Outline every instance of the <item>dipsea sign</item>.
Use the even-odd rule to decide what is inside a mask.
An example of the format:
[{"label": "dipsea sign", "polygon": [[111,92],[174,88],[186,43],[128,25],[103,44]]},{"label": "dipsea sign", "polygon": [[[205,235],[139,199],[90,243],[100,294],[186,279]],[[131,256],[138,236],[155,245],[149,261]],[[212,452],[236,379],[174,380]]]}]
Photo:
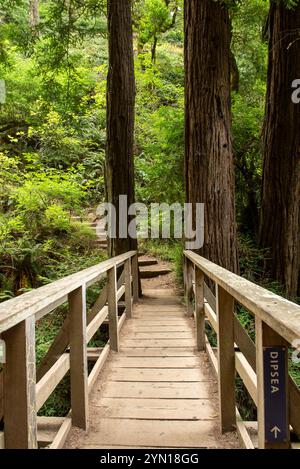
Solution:
[{"label": "dipsea sign", "polygon": [[266,443],[281,443],[287,441],[287,412],[286,389],[286,355],[287,351],[286,347],[279,346],[281,347],[264,347],[263,353],[264,363],[264,386],[265,408],[265,437]]}]

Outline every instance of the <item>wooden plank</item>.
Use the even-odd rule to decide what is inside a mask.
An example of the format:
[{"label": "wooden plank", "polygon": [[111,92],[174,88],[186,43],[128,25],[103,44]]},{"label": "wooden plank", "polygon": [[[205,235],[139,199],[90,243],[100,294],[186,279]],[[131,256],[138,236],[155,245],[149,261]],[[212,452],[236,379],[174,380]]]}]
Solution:
[{"label": "wooden plank", "polygon": [[125,301],[126,315],[128,319],[130,319],[132,315],[132,286],[131,265],[131,261],[129,258],[125,263]]},{"label": "wooden plank", "polygon": [[184,251],[185,256],[201,269],[209,277],[218,284],[232,296],[241,304],[268,325],[291,344],[292,342],[300,337],[300,306],[273,293],[231,272],[190,251]]},{"label": "wooden plank", "polygon": [[111,361],[110,366],[116,368],[181,368],[192,368],[199,367],[200,363],[200,358],[196,356],[188,357],[129,357],[125,357],[121,355],[121,356],[116,357]]},{"label": "wooden plank", "polygon": [[[147,398],[162,399],[207,399],[211,397],[211,393],[207,382],[166,382],[162,383],[158,382],[122,382],[122,386],[116,386],[116,382],[108,380],[102,387],[100,382],[98,391],[100,391],[102,397],[125,398]],[[95,401],[98,401],[98,395],[96,395]],[[92,395],[91,402],[94,402]]]},{"label": "wooden plank", "polygon": [[[117,289],[117,301],[119,301],[125,293],[125,286],[123,285]],[[117,288],[117,284],[116,282],[116,286]]]},{"label": "wooden plank", "polygon": [[[103,445],[107,447],[117,442],[121,446],[145,446],[150,447],[154,446],[172,448],[197,448],[216,447],[218,444],[214,435],[215,425],[213,421],[189,421],[185,424],[181,421],[152,421],[137,419],[104,419],[99,418],[93,432],[84,440],[92,447],[96,445]],[[182,430],[187,427],[187,431]]]},{"label": "wooden plank", "polygon": [[104,322],[108,314],[108,307],[104,306],[101,310],[94,318],[89,324],[87,327],[87,333],[86,331],[87,338],[87,342],[88,344],[99,329]]},{"label": "wooden plank", "polygon": [[174,357],[191,356],[195,356],[195,347],[191,346],[182,348],[183,347],[173,347],[175,348],[169,347],[152,348],[142,347],[126,347],[122,344],[120,351],[123,356],[149,357],[153,357],[157,356],[161,357],[176,356]]},{"label": "wooden plank", "polygon": [[216,306],[217,308],[216,301],[216,297],[206,283],[204,285],[204,293],[205,299],[214,312],[216,312]]},{"label": "wooden plank", "polygon": [[161,332],[186,332],[192,330],[192,323],[189,321],[176,321],[175,323],[171,322],[164,323],[164,321],[151,323],[145,322],[146,321],[141,322],[138,320],[134,320],[132,321],[127,321],[126,331],[131,332],[146,332],[150,331]]},{"label": "wooden plank", "polygon": [[88,347],[87,350],[87,357],[88,361],[94,362],[98,360],[103,349],[102,347]]},{"label": "wooden plank", "polygon": [[251,366],[247,360],[241,352],[235,352],[236,369],[238,373],[241,378],[255,404],[257,405],[257,379],[256,374]]},{"label": "wooden plank", "polygon": [[235,373],[234,328],[234,301],[231,295],[226,292],[223,288],[217,285],[217,307],[218,329],[218,373],[219,397],[221,424],[221,431],[225,432],[234,430],[236,425],[235,402]]},{"label": "wooden plank", "polygon": [[138,260],[138,256],[137,254],[132,257],[132,282],[133,296],[133,300],[134,302],[138,301],[139,297],[139,273]]},{"label": "wooden plank", "polygon": [[191,327],[191,323],[190,320],[186,319],[182,317],[183,318],[161,318],[163,319],[155,318],[145,318],[141,317],[140,319],[136,318],[134,318],[134,322],[128,323],[135,327],[151,327],[155,326],[158,327],[162,326],[171,327],[182,327],[186,326]]},{"label": "wooden plank", "polygon": [[244,355],[250,364],[254,371],[256,370],[256,357],[255,344],[248,335],[246,331],[241,324],[237,317],[235,315],[234,320],[234,333],[235,341],[240,350]]},{"label": "wooden plank", "polygon": [[146,286],[143,290],[143,297],[151,297],[155,298],[165,296],[173,297],[178,295],[178,291],[176,289],[172,288],[154,288],[156,289],[146,288]]},{"label": "wooden plank", "polygon": [[242,419],[240,414],[238,410],[236,408],[236,413],[237,431],[242,448],[249,450],[250,449],[254,449],[254,446],[246,427],[245,423]]},{"label": "wooden plank", "polygon": [[149,303],[143,305],[139,304],[134,306],[134,309],[136,313],[144,312],[146,313],[153,312],[156,314],[167,311],[172,311],[176,313],[180,312],[181,313],[186,313],[186,309],[181,305],[176,305],[168,304],[160,302],[161,303],[153,304],[153,305]]},{"label": "wooden plank", "polygon": [[70,354],[63,354],[53,366],[43,377],[36,385],[36,403],[37,411],[41,410],[40,409],[46,401],[69,370],[70,368]]},{"label": "wooden plank", "polygon": [[72,422],[71,418],[65,418],[63,423],[62,424],[53,441],[49,447],[49,449],[62,449],[65,443],[72,426]]},{"label": "wooden plank", "polygon": [[193,290],[193,265],[186,257],[184,260],[184,283],[185,295],[185,299],[187,306],[187,312],[190,317],[193,316],[194,311],[193,300],[194,295]]},{"label": "wooden plank", "polygon": [[89,393],[91,392],[100,372],[102,369],[109,355],[110,349],[110,345],[106,344],[94,366],[88,377],[88,389]]},{"label": "wooden plank", "polygon": [[66,295],[78,288],[84,283],[89,286],[97,282],[101,277],[105,273],[114,266],[119,266],[129,258],[135,255],[136,251],[131,251],[103,262],[97,265],[67,277],[24,294],[20,296],[4,302],[0,306],[0,334],[29,317],[38,313],[40,318],[48,313],[54,308],[65,301]]},{"label": "wooden plank", "polygon": [[213,371],[216,377],[218,377],[218,361],[214,352],[209,342],[207,336],[206,339],[206,351]]},{"label": "wooden plank", "polygon": [[146,311],[148,312],[142,311],[144,312],[138,312],[140,313],[135,312],[133,318],[137,320],[147,319],[148,320],[154,320],[160,317],[160,318],[165,319],[172,319],[176,321],[176,320],[184,318],[183,317],[183,313],[181,312],[176,312],[168,311],[160,312],[160,314],[152,312],[153,311]]},{"label": "wooden plank", "polygon": [[[257,388],[257,402],[258,424],[258,445],[259,449],[286,449],[290,448],[290,433],[288,417],[288,409],[286,409],[287,418],[285,423],[286,425],[285,431],[287,436],[287,441],[283,442],[267,443],[265,435],[265,400],[264,377],[264,371],[263,348],[269,346],[285,346],[286,344],[285,340],[281,337],[258,317],[256,317],[255,326],[256,324],[256,354]],[[285,390],[286,396],[286,403],[289,407],[289,398],[288,387]],[[286,363],[286,373],[288,369],[288,361]],[[288,375],[286,375],[286,382],[288,386]],[[288,360],[288,352],[286,353],[286,360]]]},{"label": "wooden plank", "polygon": [[187,339],[156,339],[158,340],[153,339],[149,339],[137,340],[124,338],[122,341],[122,347],[147,347],[147,348],[151,347],[155,347],[159,348],[166,347],[176,348],[181,347],[188,347],[195,346],[195,340]]},{"label": "wooden plank", "polygon": [[86,430],[88,426],[88,382],[87,359],[87,355],[86,316],[86,290],[84,286],[72,292],[69,296],[70,335],[70,364],[71,386],[71,395],[72,421],[73,425]]},{"label": "wooden plank", "polygon": [[6,362],[4,366],[4,411],[5,433],[5,449],[33,449],[37,448],[36,396],[35,338],[35,318],[32,316],[9,330],[3,335],[6,345]]},{"label": "wooden plank", "polygon": [[136,382],[141,381],[164,382],[183,382],[187,381],[192,382],[198,382],[206,380],[202,372],[198,369],[145,369],[147,368],[137,369],[139,368],[133,369],[130,368],[126,369],[122,369],[110,368],[110,379],[117,382],[122,381],[134,381]]},{"label": "wooden plank", "polygon": [[196,331],[196,335],[197,349],[200,351],[205,350],[205,322],[204,299],[204,276],[201,270],[195,267],[195,313]]},{"label": "wooden plank", "polygon": [[156,421],[157,420],[180,420],[184,421],[189,420],[211,420],[215,418],[215,411],[208,399],[171,399],[117,398],[105,398],[101,397],[96,403],[91,405],[92,411],[97,412],[97,417],[108,418],[116,418],[139,419]]},{"label": "wooden plank", "polygon": [[37,417],[38,434],[37,432],[38,438],[39,448],[49,446],[47,445],[51,444],[60,428],[61,425],[63,424],[64,418],[56,417]]},{"label": "wooden plank", "polygon": [[165,305],[176,308],[178,307],[180,308],[184,308],[184,306],[181,300],[176,296],[162,296],[155,298],[148,298],[144,296],[144,297],[140,298],[138,303],[136,305],[137,308],[142,307],[149,307],[159,305]]},{"label": "wooden plank", "polygon": [[209,321],[211,325],[215,332],[217,332],[218,328],[217,320],[217,316],[216,314],[208,304],[204,304],[205,314]]},{"label": "wooden plank", "polygon": [[125,311],[118,320],[118,331],[120,332],[122,328],[125,323],[127,317],[126,315],[126,311]]},{"label": "wooden plank", "polygon": [[194,335],[191,330],[190,331],[182,332],[154,332],[156,331],[150,332],[131,332],[128,336],[131,340],[138,339],[138,340],[143,339],[193,339]]},{"label": "wooden plank", "polygon": [[110,346],[112,351],[118,351],[119,347],[119,341],[118,318],[118,313],[116,291],[117,286],[116,271],[115,267],[109,270],[107,276],[108,274],[108,306],[109,324],[109,328]]}]

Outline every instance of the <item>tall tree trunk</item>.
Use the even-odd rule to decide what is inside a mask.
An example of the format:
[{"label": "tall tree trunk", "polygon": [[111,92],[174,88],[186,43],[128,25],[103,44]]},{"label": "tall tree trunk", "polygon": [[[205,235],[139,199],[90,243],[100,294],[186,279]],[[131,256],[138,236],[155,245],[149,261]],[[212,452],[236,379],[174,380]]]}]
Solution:
[{"label": "tall tree trunk", "polygon": [[238,271],[236,240],[235,197],[233,159],[231,130],[230,93],[230,42],[231,32],[229,16],[227,7],[213,0],[185,0],[185,58],[186,80],[186,113],[185,117],[186,133],[185,168],[186,194],[187,203],[205,203],[205,223],[204,246],[200,253],[212,261],[232,271]]},{"label": "tall tree trunk", "polygon": [[[135,84],[131,7],[131,0],[108,0],[109,58],[109,69],[107,85],[107,145],[106,168],[106,180],[107,200],[116,207],[117,215],[117,235],[119,232],[119,195],[128,195],[128,206],[134,203],[134,160],[133,156],[134,134]],[[109,247],[110,255],[115,256],[132,249],[136,249],[136,240],[130,238],[122,239],[118,235],[116,239],[110,240]],[[127,223],[131,220],[127,217]]]},{"label": "tall tree trunk", "polygon": [[30,0],[29,5],[29,23],[30,27],[34,33],[38,33],[37,29],[40,21],[39,8],[39,0]]},{"label": "tall tree trunk", "polygon": [[299,273],[300,251],[299,225],[300,178],[300,105],[292,102],[292,81],[300,77],[300,42],[299,38],[300,24],[300,5],[292,10],[288,10],[281,4],[271,0],[269,20],[269,62],[263,149],[264,164],[263,173],[262,205],[260,239],[262,247],[270,249],[271,258],[267,265],[267,273],[284,285],[286,294],[292,297],[296,296]]}]

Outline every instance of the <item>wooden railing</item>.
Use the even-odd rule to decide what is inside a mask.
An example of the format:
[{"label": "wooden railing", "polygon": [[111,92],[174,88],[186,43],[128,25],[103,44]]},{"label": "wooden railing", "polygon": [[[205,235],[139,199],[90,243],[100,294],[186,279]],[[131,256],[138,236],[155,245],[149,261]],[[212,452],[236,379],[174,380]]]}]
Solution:
[{"label": "wooden railing", "polygon": [[[110,351],[119,351],[119,331],[126,318],[131,316],[132,303],[138,299],[139,292],[138,277],[138,259],[136,251],[132,251],[25,294],[17,298],[5,302],[0,305],[0,338],[4,341],[6,349],[6,361],[0,376],[0,419],[4,416],[4,432],[0,433],[0,448],[12,449],[37,448],[39,443],[54,448],[62,447],[72,424],[86,430],[88,423],[88,395]],[[63,326],[37,371],[35,352],[36,345],[35,336],[36,322],[64,303],[68,303],[68,314]],[[38,412],[68,372],[70,371],[71,410],[67,418],[49,418],[37,417]],[[87,288],[98,282],[107,276],[107,283],[92,309],[87,312],[86,297]],[[88,349],[89,343],[104,322],[109,324],[109,340],[103,349]],[[50,442],[42,434],[42,427],[59,423],[58,432]],[[124,297],[124,304],[125,310],[121,316],[118,315],[118,303]],[[88,359],[95,361],[92,370],[88,374]]]},{"label": "wooden railing", "polygon": [[[238,373],[257,408],[258,421],[256,425],[258,434],[257,447],[262,448],[291,448],[291,431],[300,437],[300,391],[288,373],[288,363],[291,344],[300,339],[300,307],[293,303],[249,281],[230,272],[190,251],[184,251],[184,272],[185,292],[189,314],[195,316],[197,335],[197,345],[199,350],[207,350],[210,359],[218,378],[221,425],[222,432],[237,430],[245,448],[254,448],[253,442],[248,433],[249,426],[255,430],[255,421],[250,425],[242,420],[236,406],[236,373]],[[254,343],[242,326],[237,316],[235,303],[243,306],[255,319],[255,328],[256,338]],[[217,351],[212,348],[206,335],[206,321],[217,335]],[[210,281],[215,288],[215,296],[207,285]]]}]

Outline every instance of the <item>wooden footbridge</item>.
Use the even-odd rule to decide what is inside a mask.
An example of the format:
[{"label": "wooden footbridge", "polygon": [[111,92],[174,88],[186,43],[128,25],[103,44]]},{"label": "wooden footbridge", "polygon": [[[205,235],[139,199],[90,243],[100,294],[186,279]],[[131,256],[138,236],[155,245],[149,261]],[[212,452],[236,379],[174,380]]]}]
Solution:
[{"label": "wooden footbridge", "polygon": [[[287,371],[293,346],[300,337],[300,307],[214,264],[187,250],[184,254],[185,299],[172,289],[144,289],[143,296],[139,297],[138,266],[138,252],[130,252],[8,301],[0,305],[0,345],[4,362],[0,377],[0,418],[3,422],[0,443],[0,448],[190,448],[292,448],[299,448],[300,422],[300,391]],[[48,314],[55,314],[55,308],[68,304],[68,312],[60,331],[37,369],[35,353],[35,324]],[[40,415],[40,410],[65,376],[69,376],[71,403],[69,414],[64,417],[47,417]],[[236,378],[238,374],[257,408],[257,421],[244,422],[236,406]],[[251,340],[239,321],[236,312],[237,305],[244,307],[255,317],[256,343]],[[103,284],[105,278],[106,282],[94,306],[87,308],[86,295],[90,287],[98,283]],[[108,327],[109,339],[103,348],[92,347],[92,340],[99,329]],[[208,330],[214,331],[218,347],[211,347],[206,334]]]}]

